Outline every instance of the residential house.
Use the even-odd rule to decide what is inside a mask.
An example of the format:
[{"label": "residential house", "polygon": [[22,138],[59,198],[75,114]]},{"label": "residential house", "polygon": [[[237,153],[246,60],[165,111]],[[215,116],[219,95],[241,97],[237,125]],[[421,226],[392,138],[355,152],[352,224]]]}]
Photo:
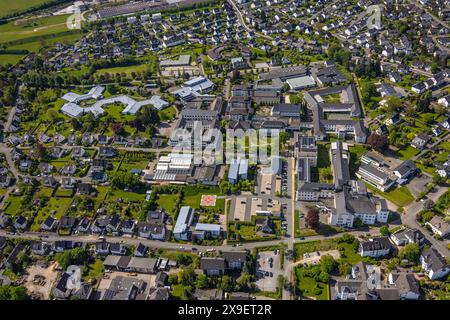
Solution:
[{"label": "residential house", "polygon": [[376,238],[373,238],[366,241],[361,242],[359,247],[358,252],[362,257],[371,257],[376,258],[380,257],[385,256],[391,253],[393,247],[388,237],[380,237]]},{"label": "residential house", "polygon": [[428,135],[422,133],[418,135],[412,140],[411,145],[415,148],[420,150],[424,149],[430,138]]},{"label": "residential house", "polygon": [[407,228],[398,231],[390,235],[390,239],[398,246],[405,246],[403,245],[414,243],[420,245],[424,242],[424,237],[422,233],[417,229],[414,229]]},{"label": "residential house", "polygon": [[438,235],[442,237],[446,237],[450,232],[450,224],[441,217],[439,215],[435,215],[430,221],[426,222],[426,225],[430,227],[432,229],[433,233]]},{"label": "residential house", "polygon": [[243,267],[247,261],[247,252],[245,251],[230,251],[226,252],[223,252],[223,256],[226,262],[226,265],[227,269],[236,270],[242,270]]},{"label": "residential house", "polygon": [[26,218],[20,215],[16,218],[16,219],[14,223],[14,227],[17,229],[23,230],[27,227],[28,221]]},{"label": "residential house", "polygon": [[147,247],[141,243],[139,243],[134,252],[134,256],[141,257],[145,257],[147,255],[148,247]]},{"label": "residential house", "polygon": [[225,260],[224,258],[216,257],[202,257],[200,263],[200,269],[206,274],[210,276],[214,276],[223,275],[225,271],[226,263],[225,265]]},{"label": "residential house", "polygon": [[50,216],[49,215],[41,225],[41,230],[46,231],[50,231],[50,232],[55,230],[55,229],[58,224],[58,220]]}]

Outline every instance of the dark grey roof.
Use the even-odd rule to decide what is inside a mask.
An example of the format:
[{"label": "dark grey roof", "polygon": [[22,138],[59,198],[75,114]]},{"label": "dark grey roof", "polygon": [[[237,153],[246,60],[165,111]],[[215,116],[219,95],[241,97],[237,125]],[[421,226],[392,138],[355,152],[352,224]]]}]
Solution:
[{"label": "dark grey roof", "polygon": [[230,251],[228,252],[223,252],[222,256],[224,257],[227,263],[234,262],[246,262],[247,258],[247,252],[245,251]]},{"label": "dark grey roof", "polygon": [[225,260],[224,258],[212,257],[202,257],[200,263],[200,268],[203,270],[225,270]]},{"label": "dark grey roof", "polygon": [[428,268],[434,271],[435,272],[440,270],[446,267],[448,265],[447,264],[444,257],[434,248],[430,248],[424,251],[423,250],[422,256],[428,266]]},{"label": "dark grey roof", "polygon": [[394,171],[398,171],[399,173],[402,177],[412,170],[416,170],[416,166],[412,160],[408,160],[406,161],[405,161],[395,168]]}]

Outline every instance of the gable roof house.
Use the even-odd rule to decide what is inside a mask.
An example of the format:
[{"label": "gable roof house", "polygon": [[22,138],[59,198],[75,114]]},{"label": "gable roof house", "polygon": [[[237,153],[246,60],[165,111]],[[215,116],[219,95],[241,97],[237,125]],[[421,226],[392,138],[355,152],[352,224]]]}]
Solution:
[{"label": "gable roof house", "polygon": [[371,257],[376,258],[388,255],[392,251],[393,247],[388,237],[379,237],[377,238],[372,238],[367,241],[361,242],[358,250],[359,254],[363,257]]},{"label": "gable roof house", "polygon": [[110,253],[110,243],[109,243],[105,241],[101,241],[96,243],[96,254],[99,255],[106,255]]},{"label": "gable roof house", "polygon": [[54,219],[55,218],[48,216],[45,221],[41,224],[41,230],[46,231],[54,231],[54,230],[58,224],[58,220]]},{"label": "gable roof house", "polygon": [[31,252],[36,255],[43,256],[48,254],[51,248],[51,245],[45,242],[39,241],[31,241],[30,248]]},{"label": "gable roof house", "polygon": [[142,238],[156,240],[162,240],[162,241],[166,239],[166,229],[165,224],[161,223],[152,223],[140,222],[136,224],[136,225],[138,236]]},{"label": "gable roof house", "polygon": [[2,229],[7,227],[10,223],[10,219],[9,218],[5,213],[1,212],[0,213],[0,228],[2,228]]},{"label": "gable roof house", "polygon": [[200,263],[200,269],[206,274],[210,276],[212,276],[223,275],[225,271],[225,266],[226,266],[224,258],[216,257],[202,257]]},{"label": "gable roof house", "polygon": [[423,243],[424,239],[424,238],[423,234],[417,229],[413,229],[408,228],[401,230],[400,230],[390,235],[390,239],[398,246],[402,246],[408,244],[414,243],[419,245]]},{"label": "gable roof house", "polygon": [[75,226],[77,221],[77,219],[73,217],[66,216],[62,216],[59,221],[58,226],[58,231],[63,230],[70,232],[68,233],[70,234]]},{"label": "gable roof house", "polygon": [[227,269],[232,269],[232,270],[236,269],[241,270],[245,264],[247,260],[247,252],[245,251],[231,251],[227,252],[223,252],[222,254],[226,262],[226,265]]},{"label": "gable roof house", "polygon": [[419,286],[417,281],[412,273],[402,272],[397,272],[389,274],[388,279],[388,283],[381,283],[381,272],[379,267],[361,262],[352,267],[351,274],[344,279],[338,279],[335,284],[334,288],[331,292],[332,300],[415,300],[419,298],[420,294]]},{"label": "gable roof house", "polygon": [[126,251],[126,248],[124,244],[120,243],[111,243],[109,249],[111,253],[111,254],[118,255],[125,255]]},{"label": "gable roof house", "polygon": [[106,227],[109,223],[111,219],[111,217],[106,215],[102,215],[98,216],[94,223],[93,223],[91,227],[91,231],[94,233],[103,233],[106,229]]},{"label": "gable roof house", "polygon": [[84,216],[80,221],[77,228],[76,233],[87,233],[90,229],[91,222],[91,218]]},{"label": "gable roof house", "polygon": [[422,134],[417,135],[412,141],[411,144],[414,148],[422,150],[422,148],[423,150],[430,139],[431,138],[427,135],[422,133]]},{"label": "gable roof house", "polygon": [[14,227],[17,229],[19,229],[23,230],[27,227],[28,221],[26,218],[20,215],[16,218],[16,219],[14,223]]},{"label": "gable roof house", "polygon": [[115,214],[113,214],[112,216],[111,214],[109,221],[106,226],[106,232],[111,233],[114,235],[119,235],[122,222],[122,221],[119,215]]},{"label": "gable roof house", "polygon": [[141,257],[145,257],[147,253],[148,249],[148,247],[147,247],[141,243],[139,243],[134,252],[134,256]]},{"label": "gable roof house", "polygon": [[437,234],[442,237],[446,237],[450,232],[450,224],[441,217],[437,215],[435,215],[430,221],[426,222],[426,225],[430,226],[433,232],[433,233]]},{"label": "gable roof house", "polygon": [[56,252],[62,252],[66,250],[72,249],[77,245],[72,241],[58,240],[60,241],[55,241],[53,244],[53,250]]}]

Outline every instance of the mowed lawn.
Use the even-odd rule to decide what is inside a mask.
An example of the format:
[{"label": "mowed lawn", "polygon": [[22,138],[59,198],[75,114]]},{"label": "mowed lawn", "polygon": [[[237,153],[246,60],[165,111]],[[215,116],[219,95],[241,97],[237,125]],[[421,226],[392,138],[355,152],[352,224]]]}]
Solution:
[{"label": "mowed lawn", "polygon": [[69,31],[66,24],[67,19],[70,15],[62,15],[58,16],[52,16],[41,18],[37,18],[19,22],[13,21],[0,25],[0,43],[4,43],[17,40],[22,40],[33,37],[45,36],[62,32]]},{"label": "mowed lawn", "polygon": [[108,73],[112,75],[116,74],[117,73],[121,74],[124,73],[127,75],[131,75],[132,72],[142,72],[146,71],[149,67],[149,65],[145,64],[141,64],[139,65],[135,65],[120,67],[107,68],[101,69],[99,69],[94,73],[98,75]]},{"label": "mowed lawn", "polygon": [[174,119],[176,115],[177,111],[175,107],[174,106],[170,106],[172,107],[169,107],[159,111],[159,117],[161,121],[166,121]]},{"label": "mowed lawn", "polygon": [[160,194],[158,195],[158,199],[156,202],[159,208],[163,208],[165,211],[171,215],[175,215],[175,203],[179,196],[178,194]]},{"label": "mowed lawn", "polygon": [[401,149],[396,152],[398,157],[402,160],[408,160],[410,159],[419,153],[419,150],[418,150],[411,146],[408,146],[407,148]]},{"label": "mowed lawn", "polygon": [[9,64],[14,65],[18,63],[24,56],[25,55],[7,54],[0,54],[0,65],[4,65],[2,66]]},{"label": "mowed lawn", "polygon": [[19,213],[19,210],[21,206],[22,197],[18,196],[9,196],[4,205],[3,210],[3,211],[9,215],[14,216]]},{"label": "mowed lawn", "polygon": [[43,4],[54,2],[57,2],[54,0],[20,0],[16,1],[6,0],[0,0],[0,18],[14,14],[23,12],[29,9],[37,7]]}]

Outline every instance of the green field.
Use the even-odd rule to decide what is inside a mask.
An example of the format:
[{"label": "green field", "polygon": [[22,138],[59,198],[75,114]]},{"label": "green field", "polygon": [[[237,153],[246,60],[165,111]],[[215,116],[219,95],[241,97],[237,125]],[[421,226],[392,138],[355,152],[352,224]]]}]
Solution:
[{"label": "green field", "polygon": [[127,192],[120,190],[115,190],[113,191],[111,190],[108,195],[107,199],[110,200],[114,201],[118,199],[129,200],[129,201],[138,202],[142,201],[145,199],[146,195],[145,193]]},{"label": "green field", "polygon": [[402,160],[408,160],[410,159],[419,153],[419,150],[411,146],[407,146],[406,148],[398,150],[396,153],[398,158],[399,157]]},{"label": "green field", "polygon": [[146,71],[149,67],[149,65],[145,64],[141,64],[139,65],[135,65],[120,67],[106,68],[102,69],[98,69],[95,73],[97,75],[106,74],[104,73],[114,74],[118,73],[120,74],[124,73],[127,75],[131,75],[132,72],[142,72]]},{"label": "green field", "polygon": [[175,203],[178,198],[178,194],[160,194],[158,195],[158,199],[156,202],[159,208],[163,208],[167,213],[173,216],[175,215]]},{"label": "green field", "polygon": [[410,191],[405,186],[401,186],[386,192],[383,192],[376,188],[368,184],[366,184],[370,190],[371,190],[385,198],[393,203],[399,207],[403,207],[414,201],[414,198]]},{"label": "green field", "polygon": [[3,210],[9,215],[10,215],[14,216],[20,212],[17,211],[19,211],[21,204],[22,197],[14,196],[9,196],[4,205]]},{"label": "green field", "polygon": [[0,65],[5,65],[9,64],[14,65],[18,63],[24,56],[23,55],[9,54],[0,54]]},{"label": "green field", "polygon": [[52,2],[57,2],[53,0],[24,0],[14,1],[4,0],[0,0],[0,18],[3,17],[23,12],[29,9],[37,7],[44,4]]},{"label": "green field", "polygon": [[23,21],[12,21],[2,25],[0,25],[0,43],[2,43],[39,36],[44,36],[50,34],[60,33],[61,32],[68,31],[66,24],[67,19],[70,15],[60,15],[58,16],[52,16],[40,18],[35,18]]},{"label": "green field", "polygon": [[70,43],[80,39],[81,33],[77,30],[70,30],[67,28],[66,21],[69,15],[61,15],[57,16],[52,16],[13,21],[0,25],[0,44],[4,44],[8,50],[26,50],[33,52],[40,50],[43,46],[51,45],[57,42],[64,43]]}]

